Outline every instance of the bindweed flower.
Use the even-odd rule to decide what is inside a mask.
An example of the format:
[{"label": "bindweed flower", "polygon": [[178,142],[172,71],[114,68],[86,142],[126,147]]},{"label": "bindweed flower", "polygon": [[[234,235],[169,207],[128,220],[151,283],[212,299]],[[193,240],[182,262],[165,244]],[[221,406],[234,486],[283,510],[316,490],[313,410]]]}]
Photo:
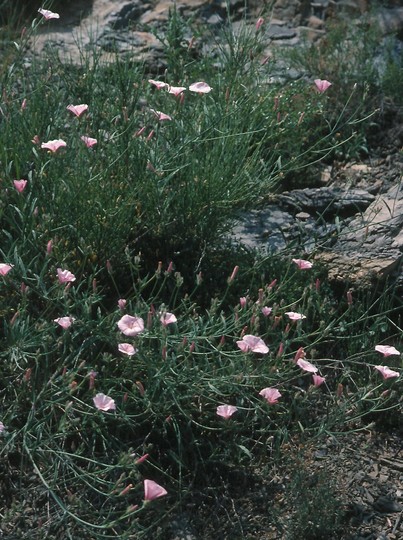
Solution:
[{"label": "bindweed flower", "polygon": [[242,309],[246,307],[247,303],[247,298],[245,297],[240,297],[240,300],[239,298],[240,305]]},{"label": "bindweed flower", "polygon": [[264,23],[264,19],[263,17],[259,17],[256,22],[255,25],[255,29],[257,33],[261,27]]},{"label": "bindweed flower", "polygon": [[311,269],[313,265],[314,264],[306,260],[300,259],[292,259],[293,262],[297,265],[299,269],[303,270],[307,269]]},{"label": "bindweed flower", "polygon": [[94,388],[95,384],[95,379],[98,373],[93,370],[91,370],[88,375],[89,377],[89,389],[91,390]]},{"label": "bindweed flower", "polygon": [[144,322],[142,318],[128,315],[124,315],[118,322],[117,324],[120,330],[123,334],[131,337],[135,337],[140,333],[144,331]]},{"label": "bindweed flower", "polygon": [[119,308],[119,309],[123,311],[125,309],[127,302],[127,300],[125,299],[119,299],[117,303]]},{"label": "bindweed flower", "polygon": [[115,410],[116,408],[115,401],[110,397],[102,393],[98,393],[93,399],[94,404],[97,409],[103,411]]},{"label": "bindweed flower", "polygon": [[303,359],[304,358],[299,358],[296,363],[299,367],[305,371],[312,373],[316,373],[318,370],[318,368],[316,367],[308,361]]},{"label": "bindweed flower", "polygon": [[381,353],[385,357],[387,357],[393,355],[399,355],[401,354],[395,347],[386,345],[376,345],[375,348],[376,351]]},{"label": "bindweed flower", "polygon": [[153,85],[158,89],[163,89],[161,88],[169,87],[169,85],[167,83],[150,79],[148,82]]},{"label": "bindweed flower", "polygon": [[4,263],[0,263],[0,274],[1,276],[5,276],[10,272],[13,267],[13,265],[11,265]]},{"label": "bindweed flower", "polygon": [[62,317],[54,319],[55,324],[56,323],[64,329],[68,329],[72,324],[75,320],[75,318],[67,316],[63,317]]},{"label": "bindweed flower", "polygon": [[315,387],[318,387],[322,385],[325,381],[325,377],[323,377],[315,373],[312,375],[313,379],[313,383]]},{"label": "bindweed flower", "polygon": [[52,140],[41,144],[41,148],[43,149],[47,149],[53,153],[57,152],[58,149],[67,146],[67,143],[61,139],[55,139],[57,140]]},{"label": "bindweed flower", "polygon": [[80,117],[82,114],[88,110],[88,106],[87,104],[73,105],[71,104],[67,106],[67,110],[68,110],[73,113],[76,117]]},{"label": "bindweed flower", "polygon": [[236,342],[238,347],[240,348],[242,352],[246,353],[246,352],[250,351],[261,354],[267,354],[269,351],[269,349],[261,338],[256,336],[246,334],[248,335],[243,336],[242,340]]},{"label": "bindweed flower", "polygon": [[315,78],[314,82],[317,89],[319,93],[323,93],[333,84],[326,80],[316,79]]},{"label": "bindweed flower", "polygon": [[46,20],[55,19],[59,19],[60,17],[61,16],[57,13],[41,8],[39,8],[38,11]]},{"label": "bindweed flower", "polygon": [[282,395],[278,390],[274,388],[269,387],[262,389],[259,393],[259,395],[263,397],[270,404],[274,404],[278,403],[278,400]]},{"label": "bindweed flower", "polygon": [[300,313],[294,312],[286,312],[285,315],[286,315],[291,319],[289,320],[295,321],[302,320],[306,318],[306,316]]},{"label": "bindweed flower", "polygon": [[128,343],[122,343],[118,345],[118,351],[129,356],[132,356],[138,352],[136,348],[134,348],[134,346]]},{"label": "bindweed flower", "polygon": [[268,317],[272,312],[272,308],[270,307],[264,306],[263,308],[262,306],[261,313],[266,317]]},{"label": "bindweed flower", "polygon": [[202,81],[191,84],[189,87],[189,91],[194,92],[201,94],[205,94],[210,92],[212,89],[208,84]]},{"label": "bindweed flower", "polygon": [[221,405],[217,407],[216,414],[226,419],[230,418],[234,413],[238,411],[237,407],[230,405]]},{"label": "bindweed flower", "polygon": [[177,319],[175,315],[171,313],[167,312],[161,315],[160,320],[163,326],[165,326],[165,327],[171,324],[173,324],[177,322]]},{"label": "bindweed flower", "polygon": [[60,284],[61,283],[68,283],[73,282],[77,279],[76,278],[74,274],[67,270],[62,270],[61,268],[57,268],[57,276]]},{"label": "bindweed flower", "polygon": [[53,246],[53,242],[54,241],[50,240],[47,242],[46,253],[49,256],[52,252]]},{"label": "bindweed flower", "polygon": [[96,145],[98,141],[97,140],[97,139],[86,136],[82,136],[79,138],[83,141],[87,148],[90,148]]},{"label": "bindweed flower", "polygon": [[177,97],[178,96],[183,93],[186,89],[186,87],[181,87],[169,86],[169,88],[168,93],[172,94]]},{"label": "bindweed flower", "polygon": [[172,120],[172,118],[168,115],[160,111],[154,110],[155,109],[150,109],[150,113],[151,112],[156,116],[159,121],[163,121]]},{"label": "bindweed flower", "polygon": [[399,377],[401,373],[394,371],[388,367],[386,366],[378,365],[373,367],[378,370],[382,375],[385,380],[391,378]]},{"label": "bindweed flower", "polygon": [[17,193],[22,193],[25,189],[27,184],[27,180],[22,179],[20,180],[14,180],[13,182],[15,189],[19,192]]},{"label": "bindweed flower", "polygon": [[38,135],[34,135],[34,136],[31,140],[32,143],[38,145],[40,144],[40,140]]},{"label": "bindweed flower", "polygon": [[167,495],[167,490],[152,480],[150,480],[146,479],[145,481],[144,479],[144,500],[147,501],[151,501],[160,497]]}]

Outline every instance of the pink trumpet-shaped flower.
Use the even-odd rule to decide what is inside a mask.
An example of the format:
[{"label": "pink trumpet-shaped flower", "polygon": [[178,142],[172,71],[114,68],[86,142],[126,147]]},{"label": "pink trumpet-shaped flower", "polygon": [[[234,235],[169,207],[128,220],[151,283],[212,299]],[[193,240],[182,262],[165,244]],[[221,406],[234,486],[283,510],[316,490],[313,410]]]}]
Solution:
[{"label": "pink trumpet-shaped flower", "polygon": [[195,92],[200,94],[204,94],[209,93],[212,89],[208,84],[202,81],[191,84],[189,87],[189,91]]},{"label": "pink trumpet-shaped flower", "polygon": [[154,110],[155,109],[150,109],[151,112],[157,117],[159,121],[163,121],[172,120],[172,118],[168,115],[160,111]]},{"label": "pink trumpet-shaped flower", "polygon": [[11,265],[4,263],[0,263],[0,274],[1,276],[5,276],[10,272],[13,267],[13,265]]},{"label": "pink trumpet-shaped flower", "polygon": [[401,376],[400,375],[400,373],[395,371],[386,366],[378,365],[373,367],[378,370],[382,375],[385,380],[389,378],[393,378]]},{"label": "pink trumpet-shaped flower", "polygon": [[128,315],[124,315],[118,322],[117,324],[120,330],[123,334],[131,337],[135,337],[140,333],[144,331],[144,322],[142,318],[134,316],[135,317]]},{"label": "pink trumpet-shaped flower", "polygon": [[274,404],[278,403],[278,400],[282,395],[277,389],[269,387],[262,389],[259,393],[259,395],[263,397],[270,404]]},{"label": "pink trumpet-shaped flower", "polygon": [[186,89],[186,87],[181,87],[169,86],[168,94],[169,93],[175,95],[173,96],[178,96],[183,93]]},{"label": "pink trumpet-shaped flower", "polygon": [[15,189],[19,192],[17,193],[22,193],[25,189],[27,184],[27,180],[22,179],[20,180],[14,180],[13,182]]},{"label": "pink trumpet-shaped flower", "polygon": [[64,329],[68,329],[72,324],[75,320],[75,318],[68,316],[64,316],[66,317],[62,317],[54,319],[55,324],[56,323]]},{"label": "pink trumpet-shaped flower", "polygon": [[144,500],[147,501],[151,501],[160,497],[167,495],[167,490],[152,480],[150,480],[146,479],[145,481],[144,479]]},{"label": "pink trumpet-shaped flower", "polygon": [[73,113],[76,117],[80,117],[82,114],[88,110],[88,106],[89,105],[85,104],[76,105],[71,104],[67,106],[67,110],[68,110]]},{"label": "pink trumpet-shaped flower", "polygon": [[321,93],[323,93],[333,84],[326,80],[316,79],[315,78],[314,82],[318,91]]},{"label": "pink trumpet-shaped flower", "polygon": [[86,136],[80,136],[81,139],[87,147],[88,148],[90,148],[97,144],[97,139]]},{"label": "pink trumpet-shaped flower", "polygon": [[77,279],[76,278],[74,274],[67,270],[62,270],[61,268],[57,268],[57,276],[60,284],[61,283],[66,283],[73,282]]},{"label": "pink trumpet-shaped flower", "polygon": [[264,19],[263,17],[259,17],[256,22],[255,25],[255,29],[257,33],[261,27],[264,23]]},{"label": "pink trumpet-shaped flower", "polygon": [[230,418],[234,413],[238,411],[237,407],[230,405],[221,405],[219,406],[218,406],[216,411],[217,415],[222,417],[226,419]]},{"label": "pink trumpet-shaped flower", "polygon": [[41,144],[41,148],[43,149],[47,149],[52,152],[55,153],[59,148],[66,147],[67,143],[61,139],[55,139],[57,140],[52,140]]},{"label": "pink trumpet-shaped flower", "polygon": [[318,370],[318,368],[316,367],[308,361],[303,359],[304,358],[299,358],[296,363],[297,363],[298,366],[305,371],[312,373],[316,373]]},{"label": "pink trumpet-shaped flower", "polygon": [[120,298],[122,299],[119,299],[117,303],[118,303],[118,305],[119,309],[123,311],[125,309],[127,302],[127,301],[128,300]]},{"label": "pink trumpet-shaped flower", "polygon": [[38,11],[46,20],[55,19],[59,19],[60,17],[61,16],[57,13],[41,8],[39,8]]},{"label": "pink trumpet-shaped flower", "polygon": [[243,336],[242,340],[236,342],[239,348],[245,353],[249,351],[262,354],[267,354],[269,351],[269,349],[261,338],[257,336],[247,334],[247,335]]},{"label": "pink trumpet-shaped flower", "polygon": [[272,313],[272,308],[270,307],[265,306],[263,307],[262,307],[261,311],[264,316],[267,317]]},{"label": "pink trumpet-shaped flower", "polygon": [[400,353],[395,347],[386,345],[376,345],[375,348],[376,351],[381,353],[385,357],[387,357],[393,355],[400,355]]},{"label": "pink trumpet-shaped flower", "polygon": [[175,315],[171,313],[167,312],[161,315],[160,320],[163,326],[165,326],[176,323],[177,321],[177,319]]},{"label": "pink trumpet-shaped flower", "polygon": [[298,268],[302,270],[307,269],[311,269],[313,265],[314,264],[306,260],[300,259],[292,259],[292,260],[298,267]]},{"label": "pink trumpet-shaped flower", "polygon": [[132,345],[128,343],[122,343],[118,345],[118,349],[120,352],[129,356],[132,356],[137,353],[137,349]]},{"label": "pink trumpet-shaped flower", "polygon": [[313,379],[313,383],[315,387],[318,387],[322,385],[325,381],[325,377],[323,377],[315,373],[312,375]]},{"label": "pink trumpet-shaped flower", "polygon": [[148,82],[153,85],[158,89],[160,89],[170,86],[167,83],[150,79]]},{"label": "pink trumpet-shaped flower", "polygon": [[289,320],[296,321],[301,320],[306,318],[306,316],[300,313],[294,312],[286,312],[285,315],[286,315],[291,319]]},{"label": "pink trumpet-shaped flower", "polygon": [[115,401],[110,397],[102,393],[98,393],[93,399],[94,404],[97,409],[103,411],[115,410],[116,408]]}]

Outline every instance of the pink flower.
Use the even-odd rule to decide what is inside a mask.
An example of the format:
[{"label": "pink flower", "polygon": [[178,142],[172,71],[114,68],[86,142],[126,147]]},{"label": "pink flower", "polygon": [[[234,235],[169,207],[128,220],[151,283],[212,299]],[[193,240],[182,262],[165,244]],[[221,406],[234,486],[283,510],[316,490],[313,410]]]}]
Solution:
[{"label": "pink flower", "polygon": [[47,255],[50,255],[52,251],[53,247],[53,241],[50,239],[47,243],[46,251]]},{"label": "pink flower", "polygon": [[169,93],[175,95],[173,96],[178,96],[186,90],[186,87],[179,87],[169,86],[168,94]]},{"label": "pink flower", "polygon": [[86,136],[80,136],[81,140],[84,142],[88,149],[89,148],[90,148],[97,144],[97,139]]},{"label": "pink flower", "polygon": [[326,80],[316,79],[315,78],[314,82],[319,93],[323,93],[333,84]]},{"label": "pink flower", "polygon": [[307,269],[311,269],[313,265],[314,264],[306,260],[300,259],[292,259],[292,260],[298,267],[298,268],[302,270]]},{"label": "pink flower", "polygon": [[270,307],[264,306],[261,310],[262,314],[266,317],[268,317],[271,313],[272,312],[272,308]]},{"label": "pink flower", "polygon": [[64,329],[68,329],[72,324],[75,320],[75,318],[67,316],[63,317],[62,317],[54,319],[55,324],[56,323]]},{"label": "pink flower", "polygon": [[134,316],[135,317],[128,315],[124,315],[118,322],[117,324],[120,330],[123,334],[131,337],[135,337],[140,333],[144,331],[144,322],[142,318]]},{"label": "pink flower", "polygon": [[34,135],[33,139],[30,141],[34,144],[38,145],[40,142],[39,136],[38,135]]},{"label": "pink flower", "polygon": [[80,117],[84,112],[88,110],[88,106],[87,104],[73,105],[71,104],[67,106],[67,110],[68,110],[73,113],[76,117]]},{"label": "pink flower", "polygon": [[239,298],[240,305],[242,309],[246,307],[247,303],[247,298],[245,297],[240,297],[240,300]]},{"label": "pink flower", "polygon": [[27,184],[27,180],[22,179],[20,180],[14,180],[13,182],[14,186],[19,193],[21,193],[24,191]]},{"label": "pink flower", "polygon": [[137,349],[132,346],[131,344],[127,343],[122,343],[118,345],[118,349],[120,352],[129,356],[131,356],[137,353]]},{"label": "pink flower", "polygon": [[94,404],[97,409],[103,411],[115,410],[116,408],[115,401],[110,397],[102,393],[98,393],[93,399]]},{"label": "pink flower", "polygon": [[239,348],[245,353],[249,351],[262,354],[267,354],[269,351],[269,349],[261,338],[253,335],[245,335],[241,341],[236,342]]},{"label": "pink flower", "polygon": [[57,274],[59,282],[60,283],[66,283],[73,282],[77,279],[76,278],[74,274],[67,270],[62,270],[61,268],[57,268]]},{"label": "pink flower", "polygon": [[0,275],[2,276],[6,276],[10,271],[13,267],[15,265],[11,265],[4,263],[0,263]]},{"label": "pink flower", "polygon": [[306,316],[302,314],[295,312],[286,312],[285,315],[287,315],[290,319],[291,320],[296,321],[301,320],[306,318]]},{"label": "pink flower", "polygon": [[57,140],[52,140],[41,144],[41,148],[43,149],[47,149],[52,152],[55,153],[59,148],[68,146],[67,145],[67,143],[61,139],[55,139]]},{"label": "pink flower", "polygon": [[150,110],[158,119],[160,121],[172,120],[172,118],[168,115],[160,111],[154,110],[155,109],[150,109]]},{"label": "pink flower", "polygon": [[319,387],[320,386],[324,383],[325,379],[325,377],[323,377],[317,374],[314,374],[312,375],[313,379],[313,383],[315,387]]},{"label": "pink flower", "polygon": [[119,299],[118,302],[118,306],[120,310],[124,310],[125,307],[127,303],[127,300],[125,299]]},{"label": "pink flower", "polygon": [[305,371],[313,373],[315,373],[319,370],[315,366],[308,361],[303,359],[304,358],[299,358],[296,363],[299,367]]},{"label": "pink flower", "polygon": [[281,396],[281,394],[277,389],[269,387],[261,390],[258,394],[264,397],[269,404],[274,404],[278,403],[278,400]]},{"label": "pink flower", "polygon": [[226,419],[230,418],[234,413],[238,411],[237,407],[230,405],[221,405],[217,407],[217,412],[216,410],[217,415],[222,417]]},{"label": "pink flower", "polygon": [[373,367],[378,370],[382,375],[385,380],[389,378],[399,377],[401,373],[394,371],[388,367],[386,366],[378,365]]},{"label": "pink flower", "polygon": [[145,481],[144,479],[144,500],[147,501],[151,501],[157,498],[167,495],[168,492],[161,486],[155,482],[151,480],[146,479]]},{"label": "pink flower", "polygon": [[148,80],[149,83],[157,87],[157,89],[161,89],[170,86],[167,83],[154,80],[150,80],[152,79]]},{"label": "pink flower", "polygon": [[166,325],[172,324],[177,322],[177,319],[175,315],[171,313],[167,312],[161,315],[160,320],[163,326],[168,326]]},{"label": "pink flower", "polygon": [[189,90],[200,94],[204,94],[209,93],[212,89],[207,83],[200,81],[202,82],[196,82],[189,86]]},{"label": "pink flower", "polygon": [[387,357],[393,355],[400,355],[400,353],[396,348],[392,346],[382,345],[376,345],[374,349],[384,355],[384,357]]},{"label": "pink flower", "polygon": [[46,20],[53,19],[59,19],[60,17],[61,16],[57,13],[41,8],[39,8],[38,11]]},{"label": "pink flower", "polygon": [[256,32],[259,31],[259,30],[264,23],[264,18],[260,17],[259,17],[256,22],[255,24],[255,28]]}]

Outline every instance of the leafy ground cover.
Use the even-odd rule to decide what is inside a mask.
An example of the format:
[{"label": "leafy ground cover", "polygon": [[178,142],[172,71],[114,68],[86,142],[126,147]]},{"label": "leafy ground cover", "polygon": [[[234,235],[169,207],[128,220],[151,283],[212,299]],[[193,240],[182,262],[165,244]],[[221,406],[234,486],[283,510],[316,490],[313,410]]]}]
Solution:
[{"label": "leafy ground cover", "polygon": [[[238,210],[257,207],[292,174],[344,147],[354,144],[352,127],[367,117],[367,112],[349,105],[360,85],[351,82],[351,93],[338,100],[336,81],[329,85],[322,72],[282,89],[265,83],[271,65],[260,56],[265,42],[258,26],[236,33],[228,26],[219,37],[214,56],[194,55],[191,45],[177,38],[184,23],[174,10],[165,42],[169,66],[165,77],[152,77],[129,59],[117,57],[111,65],[101,65],[94,51],[83,51],[82,66],[67,65],[51,54],[25,62],[27,41],[46,17],[38,14],[30,29],[11,45],[2,72],[0,169],[2,194],[0,212],[1,414],[2,531],[9,538],[168,538],[175,518],[207,495],[218,501],[223,486],[247,482],[250,468],[269,475],[295,440],[309,442],[387,419],[396,428],[401,420],[401,298],[392,285],[355,295],[330,289],[325,271],[302,251],[265,256],[249,252],[222,240]],[[344,517],[331,510],[338,502],[329,495],[328,519],[323,519],[309,538],[328,538],[336,533]],[[310,514],[301,507],[286,537],[308,538],[306,524]],[[315,504],[327,497],[330,487],[319,478]],[[296,475],[290,501],[304,489],[305,477]]]}]

